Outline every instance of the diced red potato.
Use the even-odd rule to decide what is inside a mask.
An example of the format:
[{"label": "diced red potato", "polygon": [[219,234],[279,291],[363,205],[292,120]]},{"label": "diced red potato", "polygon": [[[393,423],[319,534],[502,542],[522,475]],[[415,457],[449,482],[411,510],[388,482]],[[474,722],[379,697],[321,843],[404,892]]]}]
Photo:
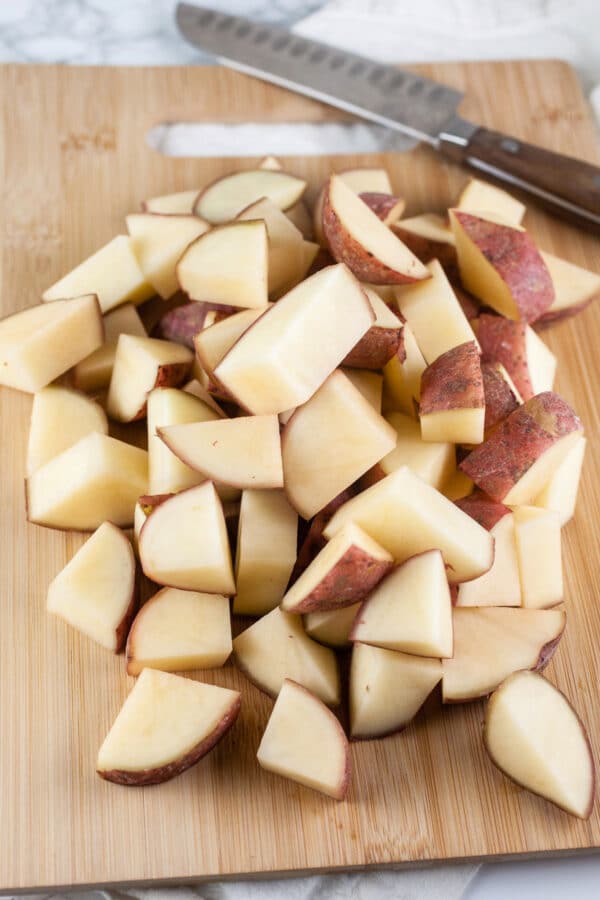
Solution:
[{"label": "diced red potato", "polygon": [[502,363],[522,398],[526,400],[538,394],[552,389],[557,363],[555,356],[525,321],[515,321],[499,316],[482,313],[473,323],[481,349],[483,359],[488,362]]},{"label": "diced red potato", "polygon": [[421,378],[421,390],[419,409],[422,436],[424,440],[443,441],[466,444],[480,444],[484,436],[485,399],[479,352],[475,342],[467,342],[445,352],[426,368]]},{"label": "diced red potato", "polygon": [[457,244],[457,254],[461,280],[466,289],[498,312],[510,318],[531,323],[538,319],[547,311],[554,301],[554,288],[547,266],[530,236],[524,230],[457,210],[450,210],[450,217]]},{"label": "diced red potato", "polygon": [[374,311],[376,318],[368,331],[359,341],[342,362],[344,366],[366,369],[378,370],[383,368],[395,355],[402,363],[405,358],[405,353],[403,341],[403,324],[398,317],[373,290],[365,287],[365,292]]},{"label": "diced red potato", "polygon": [[332,254],[337,261],[345,263],[360,281],[378,284],[405,284],[429,278],[430,274],[424,266],[363,201],[338,177],[334,175],[329,180],[325,193],[323,209],[323,231]]},{"label": "diced red potato", "polygon": [[522,397],[501,362],[487,362],[483,361],[481,365],[485,402],[485,414],[484,429],[486,433],[501,422],[522,403]]},{"label": "diced red potato", "polygon": [[529,504],[549,480],[583,432],[582,423],[571,408],[559,395],[552,392],[545,392],[530,399],[508,416],[488,438],[485,442],[470,453],[460,465],[461,470],[492,498],[510,505]]}]

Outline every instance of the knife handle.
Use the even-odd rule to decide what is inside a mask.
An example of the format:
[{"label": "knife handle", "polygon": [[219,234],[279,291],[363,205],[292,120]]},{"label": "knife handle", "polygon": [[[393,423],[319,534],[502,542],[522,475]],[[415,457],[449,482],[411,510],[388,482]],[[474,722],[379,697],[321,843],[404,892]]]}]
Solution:
[{"label": "knife handle", "polygon": [[[480,172],[530,193],[553,213],[594,231],[600,231],[600,168],[580,160],[547,150],[495,131],[480,127],[474,130],[464,127],[460,136],[461,128],[440,135],[440,149],[446,154]],[[466,122],[459,123],[467,127]]]}]

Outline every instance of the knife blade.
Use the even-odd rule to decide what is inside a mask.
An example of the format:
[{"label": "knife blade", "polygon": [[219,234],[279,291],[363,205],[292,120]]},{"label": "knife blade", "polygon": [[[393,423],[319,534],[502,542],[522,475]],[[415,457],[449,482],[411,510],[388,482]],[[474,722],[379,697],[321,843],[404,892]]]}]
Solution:
[{"label": "knife blade", "polygon": [[280,26],[255,22],[245,17],[231,15],[206,7],[179,2],[176,12],[177,25],[188,42],[215,56],[219,62],[233,69],[279,85],[421,140],[453,159],[498,180],[527,191],[555,213],[594,230],[600,229],[600,169],[588,163],[528,144],[518,139],[479,126],[460,117],[456,112],[464,94],[453,88],[416,74],[310,39],[297,36]]}]

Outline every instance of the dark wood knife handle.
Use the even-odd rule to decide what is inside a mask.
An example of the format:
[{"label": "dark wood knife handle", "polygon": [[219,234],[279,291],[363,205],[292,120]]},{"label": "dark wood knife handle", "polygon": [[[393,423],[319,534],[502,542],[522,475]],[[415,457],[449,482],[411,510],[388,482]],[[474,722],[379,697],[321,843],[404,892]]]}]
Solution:
[{"label": "dark wood knife handle", "polygon": [[580,160],[547,150],[495,131],[480,127],[463,144],[452,142],[442,135],[440,149],[486,176],[490,176],[510,186],[521,188],[533,195],[556,215],[569,219],[591,230],[600,231],[600,168]]}]

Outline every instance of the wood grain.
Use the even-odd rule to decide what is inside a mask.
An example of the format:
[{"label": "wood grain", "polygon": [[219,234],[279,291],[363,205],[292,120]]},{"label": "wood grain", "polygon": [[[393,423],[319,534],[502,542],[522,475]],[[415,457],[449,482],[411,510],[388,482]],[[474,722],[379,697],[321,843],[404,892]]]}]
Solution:
[{"label": "wood grain", "polygon": [[[189,881],[225,875],[306,871],[582,849],[600,844],[600,803],[588,822],[577,821],[511,784],[487,760],[481,740],[482,703],[442,709],[435,698],[406,732],[379,742],[361,742],[352,747],[354,779],[347,801],[339,804],[259,769],[254,756],[272,703],[231,667],[201,675],[207,681],[243,690],[241,719],[214,752],[191,771],[164,786],[134,790],[105,783],[93,772],[97,749],[131,686],[121,657],[114,657],[45,613],[46,586],[82,542],[82,538],[26,524],[22,488],[30,397],[0,388],[2,471],[0,578],[0,887],[3,891],[122,882]],[[3,315],[37,302],[43,289],[124,227],[123,217],[148,196],[190,188],[251,160],[166,159],[146,147],[143,136],[150,126],[166,120],[295,121],[343,118],[318,104],[231,72],[206,68],[122,69],[8,66],[0,70],[2,115],[0,146],[2,258],[0,302]],[[577,516],[565,531],[567,630],[548,675],[573,699],[591,734],[596,760],[600,759],[598,525],[600,512],[600,449],[597,363],[600,334],[600,303],[543,333],[560,360],[558,388],[583,417],[590,440]],[[470,91],[462,112],[470,118],[551,148],[598,162],[596,135],[574,75],[564,63],[539,62],[427,66],[422,71]],[[465,173],[423,147],[406,154],[290,159],[289,168],[309,177],[313,192],[329,170],[359,163],[387,165],[396,192],[408,198],[407,215],[448,206],[466,179]],[[531,209],[526,222],[542,247],[599,271],[600,250],[596,239]]]}]

